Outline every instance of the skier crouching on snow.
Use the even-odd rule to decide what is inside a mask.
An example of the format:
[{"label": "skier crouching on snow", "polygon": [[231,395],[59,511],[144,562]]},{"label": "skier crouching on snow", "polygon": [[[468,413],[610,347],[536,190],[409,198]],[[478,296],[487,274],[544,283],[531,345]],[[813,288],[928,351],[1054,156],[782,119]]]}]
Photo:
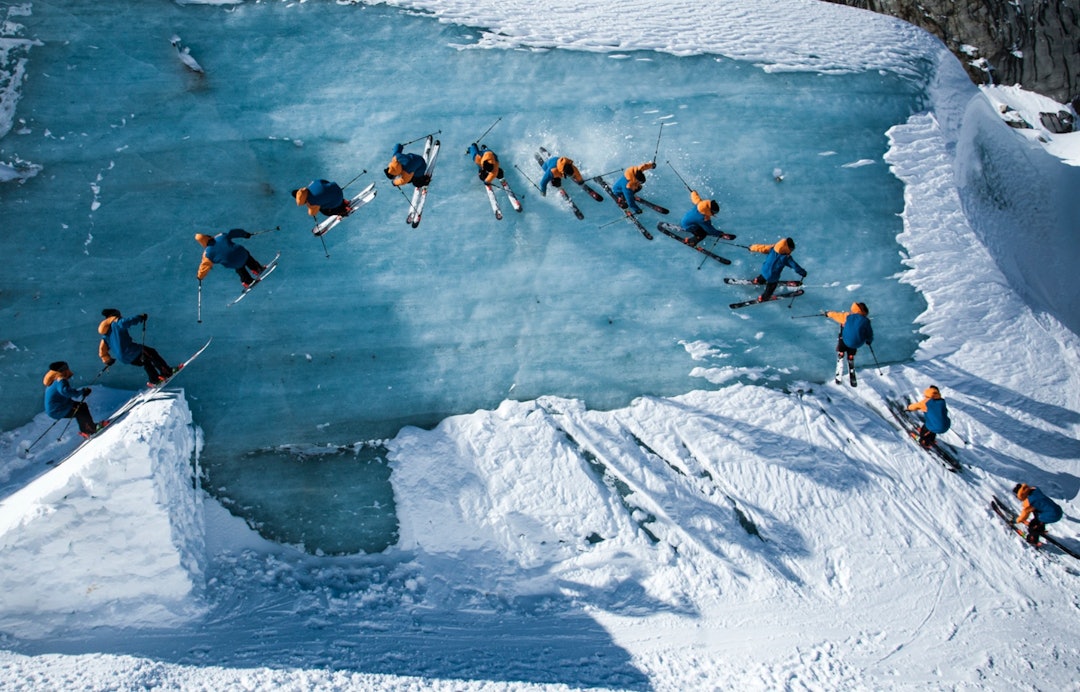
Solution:
[{"label": "skier crouching on snow", "polygon": [[250,238],[252,234],[242,229],[236,228],[227,232],[211,236],[203,234],[196,234],[195,239],[205,248],[202,260],[198,269],[197,278],[201,282],[215,264],[220,264],[226,268],[233,269],[237,272],[245,289],[249,288],[253,280],[252,273],[256,276],[266,268],[256,260],[246,248],[232,242],[233,238]]},{"label": "skier crouching on snow", "polygon": [[144,367],[148,379],[148,386],[153,387],[168,378],[174,371],[155,349],[144,344],[136,344],[129,333],[129,329],[139,323],[145,323],[149,316],[145,313],[128,318],[123,318],[119,310],[108,308],[101,311],[105,319],[98,325],[98,332],[101,336],[99,347],[99,356],[106,366],[112,366],[118,359],[127,364]]},{"label": "skier crouching on snow", "polygon": [[873,330],[868,315],[868,308],[865,303],[856,302],[851,305],[850,312],[830,311],[825,313],[827,317],[839,323],[840,327],[837,344],[837,371],[839,376],[842,361],[846,356],[849,373],[854,370],[854,358],[858,348],[865,344],[871,345],[873,340]]},{"label": "skier crouching on snow", "polygon": [[552,156],[543,165],[543,173],[539,185],[542,196],[546,196],[547,187],[549,183],[557,188],[561,187],[563,178],[571,178],[580,185],[585,181],[571,158]]},{"label": "skier crouching on snow", "polygon": [[946,403],[937,387],[932,385],[924,391],[924,398],[918,402],[913,403],[907,406],[908,411],[920,410],[925,413],[924,420],[918,431],[918,443],[925,448],[931,448],[936,442],[936,436],[947,432],[951,426]]},{"label": "skier crouching on snow", "polygon": [[103,420],[100,425],[94,422],[85,399],[91,392],[90,388],[75,389],[69,381],[73,374],[65,361],[57,361],[50,364],[49,369],[42,380],[45,387],[44,400],[45,412],[56,421],[62,418],[75,418],[79,426],[81,437],[89,437],[109,423]]},{"label": "skier crouching on snow", "polygon": [[639,216],[642,212],[635,200],[636,193],[640,191],[646,179],[644,171],[654,169],[656,164],[650,161],[626,169],[623,174],[613,186],[612,190],[616,196],[620,196],[626,201],[626,208],[632,213]]},{"label": "skier crouching on snow", "polygon": [[335,182],[320,179],[311,182],[306,187],[291,191],[291,195],[298,206],[307,205],[309,216],[316,217],[320,212],[326,216],[347,216],[350,211],[348,200],[345,199],[342,188]]},{"label": "skier crouching on snow", "polygon": [[684,239],[684,243],[694,247],[707,236],[721,237],[722,232],[711,225],[711,219],[719,210],[719,204],[714,200],[703,199],[696,190],[690,190],[691,201],[694,206],[684,214],[680,224],[683,230],[693,234],[693,238]]},{"label": "skier crouching on snow", "polygon": [[762,302],[769,300],[773,294],[779,282],[782,270],[786,267],[790,267],[804,279],[808,273],[795,261],[791,255],[795,248],[795,242],[791,237],[780,240],[773,245],[763,244],[750,245],[749,250],[753,252],[768,254],[761,268],[761,274],[753,280],[755,284],[765,284],[766,288],[757,301]]},{"label": "skier crouching on snow", "polygon": [[478,167],[478,177],[486,184],[490,184],[497,180],[502,180],[504,177],[504,173],[500,166],[498,158],[494,151],[490,149],[485,145],[479,145],[476,143],[471,143],[468,149],[467,154],[471,156]]},{"label": "skier crouching on snow", "polygon": [[[1016,519],[1016,523],[1027,524],[1028,528],[1026,539],[1030,543],[1036,546],[1045,532],[1045,525],[1059,521],[1063,515],[1062,509],[1041,491],[1036,487],[1018,483],[1013,489],[1014,495],[1023,503],[1021,513]],[[1027,520],[1030,514],[1032,519]]]},{"label": "skier crouching on snow", "polygon": [[396,144],[390,161],[384,172],[387,178],[392,180],[392,184],[398,188],[411,182],[415,187],[422,187],[430,182],[430,178],[425,174],[427,163],[423,156],[413,153],[404,153],[402,144]]}]

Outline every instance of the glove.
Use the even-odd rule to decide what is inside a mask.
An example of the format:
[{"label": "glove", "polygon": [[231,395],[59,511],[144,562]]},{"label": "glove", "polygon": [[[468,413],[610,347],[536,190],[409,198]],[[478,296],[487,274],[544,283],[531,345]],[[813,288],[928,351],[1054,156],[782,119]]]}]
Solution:
[{"label": "glove", "polygon": [[81,389],[81,393],[84,398],[89,396],[92,390],[88,387]]},{"label": "glove", "polygon": [[481,180],[485,180],[487,176],[486,172],[482,170],[478,171],[478,176]]},{"label": "glove", "polygon": [[148,317],[148,313],[142,313],[139,317],[142,322],[143,322],[147,321]]},{"label": "glove", "polygon": [[114,364],[116,363],[116,359],[111,357],[106,361],[106,366],[110,367]]},{"label": "glove", "polygon": [[800,276],[804,278],[807,276],[807,271],[805,270],[801,270],[803,271],[799,272]]}]

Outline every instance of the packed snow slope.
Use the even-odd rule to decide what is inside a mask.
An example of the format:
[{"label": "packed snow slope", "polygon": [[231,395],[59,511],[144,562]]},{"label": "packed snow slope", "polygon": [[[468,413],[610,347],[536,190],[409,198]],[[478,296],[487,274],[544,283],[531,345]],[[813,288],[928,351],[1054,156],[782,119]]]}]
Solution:
[{"label": "packed snow slope", "polygon": [[[1036,484],[1064,506],[1066,518],[1050,531],[1079,548],[1080,389],[1077,336],[1032,298],[1022,267],[1032,251],[1027,232],[1065,249],[1073,238],[1042,215],[1012,227],[1008,210],[1033,192],[1024,185],[1032,168],[1071,176],[1069,165],[986,114],[986,100],[937,42],[885,18],[812,2],[728,2],[706,8],[638,2],[580,12],[580,4],[557,0],[546,4],[423,2],[445,19],[487,26],[499,47],[547,39],[576,48],[635,47],[718,51],[796,69],[887,69],[915,47],[938,62],[934,110],[891,130],[887,162],[905,186],[903,280],[923,291],[929,307],[919,323],[927,339],[912,362],[879,364],[860,350],[861,386],[810,383],[784,390],[741,383],[671,398],[642,398],[617,411],[591,411],[575,400],[546,397],[447,419],[433,430],[407,428],[385,443],[400,524],[399,544],[378,555],[327,558],[264,541],[183,480],[197,464],[199,437],[182,398],[164,398],[138,408],[79,454],[20,489],[6,486],[0,513],[2,575],[0,685],[6,688],[558,689],[596,687],[628,689],[1075,689],[1080,673],[1077,562],[1063,553],[1027,548],[990,513],[986,502],[1018,481]],[[953,475],[913,444],[885,415],[885,400],[915,396],[931,382],[942,388],[955,423],[943,439],[956,447],[965,470]],[[22,458],[18,451],[50,423],[41,415],[25,428],[3,434],[3,459],[16,471],[45,463],[63,450]],[[1061,187],[1037,191],[1049,210],[1070,209]],[[657,46],[670,33],[686,43]],[[996,204],[978,203],[989,188]]]}]

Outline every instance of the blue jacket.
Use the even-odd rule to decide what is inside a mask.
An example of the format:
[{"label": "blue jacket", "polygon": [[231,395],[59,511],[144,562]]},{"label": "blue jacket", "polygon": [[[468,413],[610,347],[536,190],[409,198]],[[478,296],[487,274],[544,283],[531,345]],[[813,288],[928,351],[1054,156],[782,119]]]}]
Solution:
[{"label": "blue jacket", "polygon": [[104,325],[108,331],[102,335],[102,339],[106,344],[111,355],[126,364],[130,364],[143,353],[143,348],[140,344],[136,344],[131,337],[128,330],[134,326],[146,320],[142,314],[131,317],[118,319]]},{"label": "blue jacket", "polygon": [[680,224],[683,229],[687,231],[691,231],[696,227],[708,235],[715,236],[719,236],[722,232],[712,226],[711,221],[707,220],[704,215],[696,207],[692,207],[683,217]]},{"label": "blue jacket", "polygon": [[938,399],[928,399],[925,403],[926,411],[924,421],[924,425],[927,430],[936,434],[942,434],[948,431],[952,425],[948,415],[947,407],[945,399]]},{"label": "blue jacket", "polygon": [[621,176],[614,185],[612,189],[616,196],[622,196],[627,204],[627,208],[636,214],[641,213],[641,210],[635,201],[635,191],[629,187],[629,182],[625,176]]},{"label": "blue jacket", "polygon": [[403,153],[403,144],[395,144],[390,164],[387,169],[390,174],[395,177],[394,185],[399,186],[409,182],[417,176],[422,175],[426,172],[427,164],[423,156],[413,153]]},{"label": "blue jacket", "polygon": [[1035,514],[1035,518],[1039,521],[1045,523],[1052,523],[1060,520],[1063,515],[1062,509],[1041,491],[1037,488],[1032,488],[1026,500]]},{"label": "blue jacket", "polygon": [[778,253],[774,247],[769,252],[761,268],[761,274],[765,279],[767,283],[774,283],[779,281],[782,270],[786,267],[790,267],[801,276],[806,277],[806,271],[788,254]]},{"label": "blue jacket", "polygon": [[214,244],[207,247],[204,252],[204,256],[215,264],[219,264],[230,269],[237,269],[244,266],[249,256],[247,249],[232,242],[232,238],[250,238],[251,234],[241,229],[233,229],[228,232],[214,236]]},{"label": "blue jacket", "polygon": [[83,395],[82,391],[71,386],[70,381],[65,378],[56,378],[46,387],[44,395],[44,404],[46,413],[53,419],[60,419],[70,415],[74,406]]},{"label": "blue jacket", "polygon": [[852,313],[847,316],[841,329],[841,337],[844,343],[848,348],[857,349],[866,344],[872,344],[873,338],[873,330],[869,319],[864,315],[857,313]]},{"label": "blue jacket", "polygon": [[308,191],[307,204],[316,205],[322,209],[332,210],[341,206],[344,200],[342,188],[335,182],[320,179],[313,182],[307,186]]}]

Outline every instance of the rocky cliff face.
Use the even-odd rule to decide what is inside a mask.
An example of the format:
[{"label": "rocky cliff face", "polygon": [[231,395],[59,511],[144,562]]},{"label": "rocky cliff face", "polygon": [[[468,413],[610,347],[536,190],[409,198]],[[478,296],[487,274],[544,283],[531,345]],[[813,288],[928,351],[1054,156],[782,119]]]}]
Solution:
[{"label": "rocky cliff face", "polygon": [[1080,0],[825,0],[894,16],[937,35],[962,62],[976,83],[1016,84],[1064,103],[1073,103],[1074,109],[1080,106]]}]

